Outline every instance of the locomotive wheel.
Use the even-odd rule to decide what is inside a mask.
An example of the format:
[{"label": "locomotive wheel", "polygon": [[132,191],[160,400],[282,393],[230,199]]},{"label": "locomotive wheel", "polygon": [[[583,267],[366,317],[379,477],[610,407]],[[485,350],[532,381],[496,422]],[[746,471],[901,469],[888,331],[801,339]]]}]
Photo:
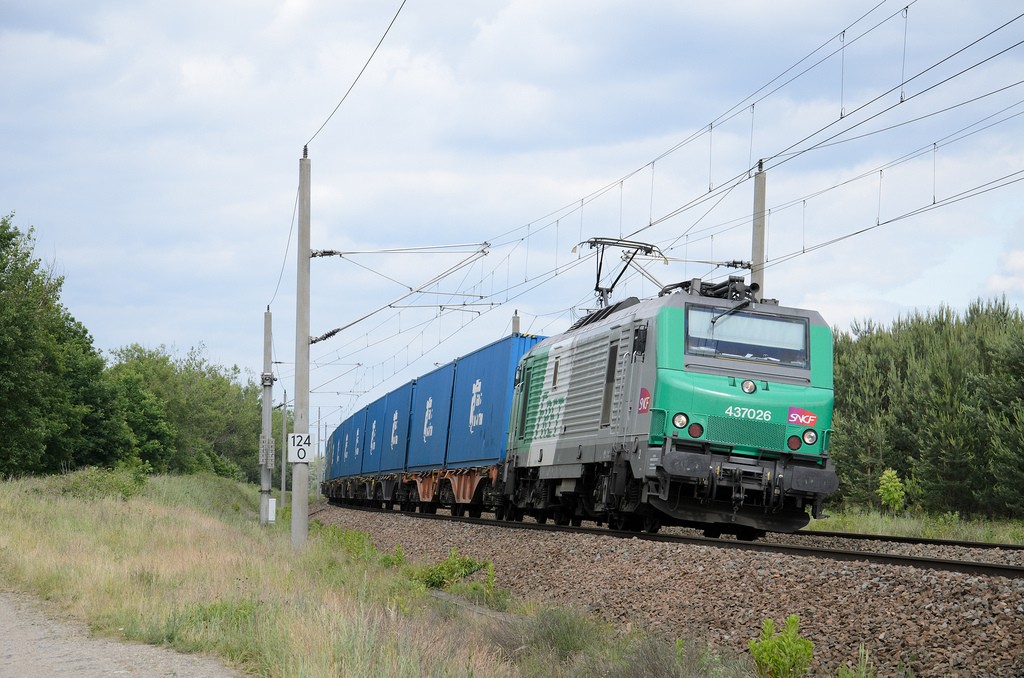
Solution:
[{"label": "locomotive wheel", "polygon": [[643,531],[647,533],[654,534],[660,530],[661,524],[659,520],[653,515],[645,515],[643,518]]}]

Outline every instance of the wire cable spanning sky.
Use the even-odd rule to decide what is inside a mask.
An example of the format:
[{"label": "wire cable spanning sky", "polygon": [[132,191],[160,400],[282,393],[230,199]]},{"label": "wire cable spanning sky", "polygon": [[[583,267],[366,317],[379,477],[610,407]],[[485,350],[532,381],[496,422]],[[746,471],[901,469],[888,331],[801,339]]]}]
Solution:
[{"label": "wire cable spanning sky", "polygon": [[[314,346],[313,417],[332,421],[384,391],[505,334],[517,310],[525,331],[556,334],[595,304],[593,252],[572,247],[591,237],[629,237],[657,244],[672,262],[645,261],[648,276],[664,283],[731,273],[708,262],[750,258],[751,176],[760,159],[768,170],[768,294],[787,305],[817,308],[837,328],[946,304],[961,309],[978,297],[1024,302],[1024,239],[1019,178],[1023,169],[1022,20],[1016,2],[803,2],[633,5],[599,0],[396,3],[174,4],[116,1],[66,6],[16,1],[6,4],[0,46],[0,84],[5,90],[0,205],[22,228],[35,225],[39,255],[65,276],[64,302],[105,350],[135,342],[184,352],[202,342],[212,360],[260,372],[263,310],[272,299],[280,386],[289,387],[294,335],[294,206],[301,141],[311,142],[313,249],[361,253],[313,260],[312,334],[319,335],[384,309]],[[456,268],[466,254],[399,253],[392,250],[452,243],[488,243],[487,254]],[[612,299],[657,292],[648,277],[627,272]],[[450,268],[448,275],[398,304],[391,301]]]}]

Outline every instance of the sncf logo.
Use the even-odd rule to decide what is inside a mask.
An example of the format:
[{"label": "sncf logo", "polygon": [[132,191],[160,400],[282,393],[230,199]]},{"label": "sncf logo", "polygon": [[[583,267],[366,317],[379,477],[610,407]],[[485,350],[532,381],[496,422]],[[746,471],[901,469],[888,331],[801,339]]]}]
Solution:
[{"label": "sncf logo", "polygon": [[788,423],[805,426],[814,426],[818,419],[818,415],[800,408],[794,407],[790,407],[788,411]]},{"label": "sncf logo", "polygon": [[638,404],[638,414],[644,414],[649,412],[651,404],[651,395],[647,388],[641,388]]}]

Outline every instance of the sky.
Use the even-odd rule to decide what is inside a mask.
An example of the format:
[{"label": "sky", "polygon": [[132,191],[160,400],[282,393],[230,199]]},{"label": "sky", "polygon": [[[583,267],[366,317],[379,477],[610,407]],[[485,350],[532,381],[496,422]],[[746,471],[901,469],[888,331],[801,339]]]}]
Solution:
[{"label": "sky", "polygon": [[[311,260],[311,336],[346,328],[311,348],[311,422],[328,428],[391,388],[510,333],[515,313],[524,332],[552,336],[595,307],[596,253],[585,241],[600,236],[655,244],[665,258],[639,259],[649,276],[628,270],[611,298],[655,296],[663,283],[748,273],[720,263],[751,258],[753,170],[763,160],[767,189],[767,258],[764,294],[787,306],[817,309],[837,331],[947,306],[961,312],[977,299],[1024,304],[1024,24],[1019,2],[754,0],[630,2],[600,0],[348,1],[2,0],[0,18],[0,211],[35,233],[36,255],[64,277],[63,303],[105,353],[135,343],[181,355],[200,345],[212,363],[238,367],[256,379],[263,368],[263,313],[273,313],[274,403],[294,396],[297,161],[307,145],[311,161],[311,248],[350,253]],[[619,275],[619,251],[607,251],[603,286]]]}]

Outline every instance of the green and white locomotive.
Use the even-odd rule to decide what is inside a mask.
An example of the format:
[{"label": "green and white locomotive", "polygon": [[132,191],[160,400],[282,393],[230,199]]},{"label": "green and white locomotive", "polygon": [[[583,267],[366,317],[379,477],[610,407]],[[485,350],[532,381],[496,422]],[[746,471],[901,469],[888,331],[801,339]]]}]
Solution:
[{"label": "green and white locomotive", "polygon": [[717,285],[694,280],[668,286],[657,297],[642,301],[632,297],[581,319],[565,333],[540,342],[525,354],[517,366],[505,457],[496,480],[503,500],[495,508],[498,517],[513,521],[529,515],[562,523],[598,520],[620,529],[656,531],[662,524],[701,527],[709,537],[731,532],[742,539],[754,539],[765,531],[794,532],[820,513],[825,499],[839,484],[828,455],[833,409],[832,332],[819,313],[756,299],[757,289],[736,276]]}]

